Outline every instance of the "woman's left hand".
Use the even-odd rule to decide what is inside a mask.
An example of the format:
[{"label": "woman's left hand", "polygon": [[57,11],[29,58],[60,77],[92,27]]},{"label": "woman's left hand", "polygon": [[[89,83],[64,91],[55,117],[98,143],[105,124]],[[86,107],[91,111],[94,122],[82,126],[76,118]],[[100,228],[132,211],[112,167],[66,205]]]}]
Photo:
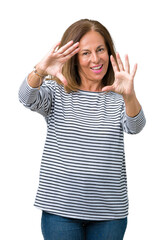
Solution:
[{"label": "woman's left hand", "polygon": [[115,80],[112,86],[106,86],[102,88],[102,91],[112,91],[122,95],[124,98],[128,98],[133,96],[135,95],[134,86],[134,79],[137,69],[137,64],[135,64],[132,72],[130,74],[130,67],[128,55],[125,56],[125,69],[119,54],[117,52],[116,56],[117,60],[117,64],[113,56],[110,57],[111,62],[114,72],[115,76]]}]

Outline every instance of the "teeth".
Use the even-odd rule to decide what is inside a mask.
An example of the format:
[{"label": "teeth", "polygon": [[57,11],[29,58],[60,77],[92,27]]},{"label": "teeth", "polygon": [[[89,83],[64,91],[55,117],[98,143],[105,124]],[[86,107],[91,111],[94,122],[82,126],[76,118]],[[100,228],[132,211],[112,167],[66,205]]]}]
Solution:
[{"label": "teeth", "polygon": [[96,67],[91,68],[94,70],[99,70],[102,66],[103,65]]}]

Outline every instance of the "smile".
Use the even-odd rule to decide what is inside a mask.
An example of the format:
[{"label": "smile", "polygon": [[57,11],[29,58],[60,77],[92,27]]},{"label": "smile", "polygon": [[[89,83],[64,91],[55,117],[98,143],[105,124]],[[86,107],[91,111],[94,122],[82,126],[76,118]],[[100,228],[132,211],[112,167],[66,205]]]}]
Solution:
[{"label": "smile", "polygon": [[102,71],[103,65],[99,65],[97,66],[91,67],[92,70],[96,73],[98,73]]}]

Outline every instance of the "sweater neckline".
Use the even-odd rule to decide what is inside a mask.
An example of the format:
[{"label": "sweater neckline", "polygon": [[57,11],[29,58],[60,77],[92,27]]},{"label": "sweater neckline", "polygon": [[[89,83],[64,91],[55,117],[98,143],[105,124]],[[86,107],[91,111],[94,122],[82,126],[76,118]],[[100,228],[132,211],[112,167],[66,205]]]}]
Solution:
[{"label": "sweater neckline", "polygon": [[99,92],[95,91],[90,91],[82,90],[78,89],[78,92],[82,94],[92,95],[96,95],[94,94],[99,95],[104,95],[108,93],[106,92],[101,92],[103,91]]}]

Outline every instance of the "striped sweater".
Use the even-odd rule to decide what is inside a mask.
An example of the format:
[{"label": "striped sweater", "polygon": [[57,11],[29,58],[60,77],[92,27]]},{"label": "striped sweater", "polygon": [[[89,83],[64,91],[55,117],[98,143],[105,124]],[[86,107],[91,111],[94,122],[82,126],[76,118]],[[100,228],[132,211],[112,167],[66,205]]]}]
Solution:
[{"label": "striped sweater", "polygon": [[40,175],[39,184],[34,205],[39,208],[50,213],[66,217],[89,220],[105,220],[125,218],[128,214],[128,206],[127,185],[124,146],[124,132],[131,134],[140,133],[146,122],[142,108],[138,115],[132,118],[126,115],[125,105],[122,96],[113,92],[106,93],[102,92],[90,92],[80,90],[77,92],[66,93],[62,85],[58,85],[55,81],[45,81],[39,89],[29,87],[26,78],[19,89],[19,98],[24,106],[43,115],[47,123],[47,134],[41,162]]}]

